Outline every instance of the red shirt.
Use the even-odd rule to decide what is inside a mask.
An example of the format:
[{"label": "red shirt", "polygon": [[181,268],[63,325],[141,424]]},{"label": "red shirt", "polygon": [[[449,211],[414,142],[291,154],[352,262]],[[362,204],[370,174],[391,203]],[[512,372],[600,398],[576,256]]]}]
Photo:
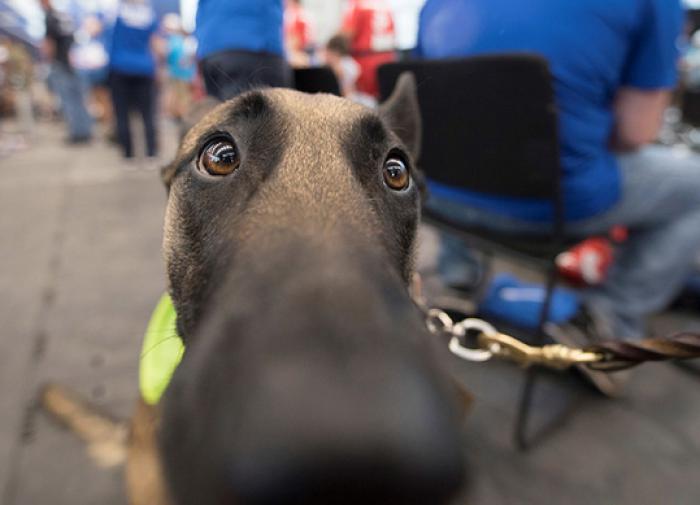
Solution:
[{"label": "red shirt", "polygon": [[307,16],[302,7],[289,2],[287,5],[284,16],[284,30],[286,39],[297,41],[293,50],[306,50],[312,43],[312,37],[310,24]]},{"label": "red shirt", "polygon": [[360,66],[360,74],[357,84],[358,91],[374,96],[378,96],[378,85],[376,75],[376,70],[378,66],[394,60],[395,31],[392,13],[387,3],[383,0],[351,0],[343,22],[343,31],[351,34],[351,48],[352,54]]}]

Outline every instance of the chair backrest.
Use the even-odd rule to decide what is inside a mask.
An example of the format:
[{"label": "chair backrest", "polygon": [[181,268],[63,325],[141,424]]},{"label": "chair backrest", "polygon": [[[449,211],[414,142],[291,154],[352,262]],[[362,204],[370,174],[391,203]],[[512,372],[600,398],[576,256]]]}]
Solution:
[{"label": "chair backrest", "polygon": [[340,96],[341,92],[339,83],[335,74],[329,67],[310,67],[295,69],[294,71],[295,89],[299,91],[310,93],[328,93]]},{"label": "chair backrest", "polygon": [[555,204],[555,214],[559,212],[560,188],[560,170],[557,131],[557,118],[551,79],[546,61],[538,56],[518,54],[473,57],[453,60],[418,60],[387,64],[379,68],[378,75],[382,100],[389,96],[401,72],[411,71],[416,79],[423,124],[423,135],[420,166],[429,180],[488,194],[509,197],[551,199]]}]

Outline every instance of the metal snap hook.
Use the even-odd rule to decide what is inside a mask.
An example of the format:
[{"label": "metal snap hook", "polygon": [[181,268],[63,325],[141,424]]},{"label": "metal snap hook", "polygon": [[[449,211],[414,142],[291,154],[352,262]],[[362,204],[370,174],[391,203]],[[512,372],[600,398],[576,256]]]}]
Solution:
[{"label": "metal snap hook", "polygon": [[495,328],[487,322],[480,319],[472,318],[467,318],[453,326],[452,331],[453,336],[449,343],[449,350],[455,355],[467,361],[476,362],[484,362],[489,360],[495,355],[490,350],[469,348],[462,342],[468,331],[475,330],[485,335],[494,335],[498,333]]}]

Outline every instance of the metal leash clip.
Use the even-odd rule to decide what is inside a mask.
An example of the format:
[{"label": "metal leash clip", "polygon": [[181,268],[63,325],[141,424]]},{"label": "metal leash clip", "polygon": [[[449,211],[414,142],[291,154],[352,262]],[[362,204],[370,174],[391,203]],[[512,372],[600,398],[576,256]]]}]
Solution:
[{"label": "metal leash clip", "polygon": [[[426,320],[427,327],[433,333],[443,333],[450,336],[449,347],[450,352],[464,360],[472,362],[484,362],[496,357],[515,362],[524,367],[535,365],[541,365],[557,369],[565,369],[577,364],[590,364],[599,363],[605,359],[605,353],[580,349],[557,344],[552,344],[539,347],[529,345],[511,336],[499,332],[489,323],[483,320],[475,318],[467,318],[457,323],[443,310],[433,308],[428,310]],[[466,345],[466,337],[473,333],[476,340],[477,348],[473,348]]]},{"label": "metal leash clip", "polygon": [[[449,350],[455,355],[469,362],[484,362],[496,357],[514,362],[524,367],[536,365],[562,370],[578,365],[595,370],[608,372],[631,367],[647,361],[662,361],[700,358],[700,333],[681,333],[664,338],[652,338],[636,341],[611,340],[597,343],[587,348],[579,348],[558,344],[551,344],[540,346],[533,346],[498,331],[486,321],[475,318],[467,318],[457,323],[443,310],[434,308],[426,309],[424,305],[419,305],[424,309],[426,326],[432,334],[445,334],[450,337]],[[477,347],[471,347],[466,344],[467,340],[475,341]]]},{"label": "metal leash clip", "polygon": [[488,323],[480,319],[470,318],[465,319],[455,324],[451,317],[445,312],[439,309],[428,309],[426,324],[431,333],[444,333],[451,336],[448,348],[455,355],[467,361],[474,362],[484,362],[489,360],[493,357],[493,353],[489,350],[483,349],[476,349],[466,346],[464,342],[465,338],[470,331],[478,331],[480,335],[487,334],[497,334],[495,328]]},{"label": "metal leash clip", "polygon": [[478,338],[479,345],[492,352],[495,356],[515,362],[524,367],[539,365],[561,370],[566,369],[574,365],[586,365],[603,361],[606,356],[602,353],[556,344],[552,344],[541,346],[532,346],[505,334],[495,331],[491,333],[483,332]]}]

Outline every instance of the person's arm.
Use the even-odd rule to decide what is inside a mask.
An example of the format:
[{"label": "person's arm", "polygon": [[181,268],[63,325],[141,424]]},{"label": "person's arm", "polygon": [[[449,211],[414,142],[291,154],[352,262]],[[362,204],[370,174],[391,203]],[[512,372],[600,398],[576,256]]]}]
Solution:
[{"label": "person's arm", "polygon": [[628,151],[637,149],[654,141],[662,124],[663,114],[671,99],[671,91],[665,89],[653,90],[647,90],[629,87],[625,87],[618,90],[614,103],[615,125],[612,138],[612,148],[621,151]]},{"label": "person's arm", "polygon": [[671,90],[675,87],[677,80],[679,53],[677,43],[680,35],[683,21],[683,11],[678,0],[649,0],[633,39],[629,41],[629,53],[622,71],[620,85],[615,94],[612,105],[615,118],[615,124],[610,144],[613,149],[626,150],[636,149],[655,140],[662,122],[663,112],[670,102]]}]

